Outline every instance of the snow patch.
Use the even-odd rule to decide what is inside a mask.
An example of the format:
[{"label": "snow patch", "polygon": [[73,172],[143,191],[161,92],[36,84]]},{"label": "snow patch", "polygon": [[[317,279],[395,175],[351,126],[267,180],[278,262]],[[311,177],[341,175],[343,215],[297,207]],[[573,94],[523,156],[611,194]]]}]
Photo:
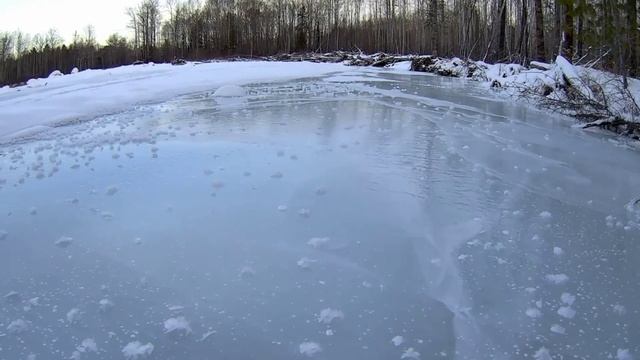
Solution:
[{"label": "snow patch", "polygon": [[136,360],[140,358],[144,358],[152,354],[154,349],[154,345],[150,343],[144,344],[138,341],[128,343],[122,350],[122,354],[123,353],[126,359],[132,360]]},{"label": "snow patch", "polygon": [[405,350],[401,357],[401,359],[409,359],[416,360],[420,359],[420,353],[413,349],[413,348],[409,348]]},{"label": "snow patch", "polygon": [[539,215],[540,218],[545,219],[549,219],[553,216],[552,215],[549,211],[542,211]]},{"label": "snow patch", "polygon": [[314,356],[322,351],[322,348],[318,343],[314,342],[304,342],[299,345],[299,350],[300,354],[310,357]]},{"label": "snow patch", "polygon": [[549,350],[544,347],[539,348],[534,354],[534,359],[537,360],[553,360]]},{"label": "snow patch", "polygon": [[612,307],[613,312],[617,314],[618,315],[623,315],[626,313],[626,309],[623,305],[619,304],[613,304]]},{"label": "snow patch", "polygon": [[616,355],[616,359],[619,360],[633,360],[633,357],[628,349],[618,349]]},{"label": "snow patch", "polygon": [[566,283],[569,279],[569,277],[565,274],[549,274],[545,276],[546,280],[554,284],[558,285]]},{"label": "snow patch", "polygon": [[221,97],[239,97],[244,96],[246,95],[246,91],[241,86],[233,85],[224,85],[219,88],[214,92],[214,96]]},{"label": "snow patch", "polygon": [[22,319],[18,319],[13,321],[6,327],[8,333],[13,334],[19,334],[24,332],[27,331],[27,330],[29,326],[28,322]]},{"label": "snow patch", "polygon": [[394,346],[399,346],[404,343],[404,339],[403,336],[396,336],[392,338],[391,341],[392,342]]},{"label": "snow patch", "polygon": [[313,237],[315,238],[311,238],[307,243],[309,245],[313,247],[314,248],[320,248],[326,245],[330,240],[330,238],[328,237]]},{"label": "snow patch", "polygon": [[561,300],[564,304],[571,305],[575,302],[576,298],[574,295],[564,292],[566,293],[562,293],[561,298]]},{"label": "snow patch", "polygon": [[252,267],[248,266],[244,266],[240,271],[240,274],[239,274],[241,278],[245,279],[253,277],[256,273],[254,269]]},{"label": "snow patch", "polygon": [[189,323],[185,317],[180,316],[180,317],[171,318],[165,321],[164,324],[165,333],[172,333],[180,335],[186,335],[191,334],[192,330]]},{"label": "snow patch", "polygon": [[74,324],[80,322],[80,321],[82,317],[82,312],[77,308],[73,308],[67,312],[66,317],[68,323]]},{"label": "snow patch", "polygon": [[66,248],[70,246],[73,242],[73,237],[63,236],[58,239],[58,240],[54,242],[54,245],[60,248]]},{"label": "snow patch", "polygon": [[115,305],[111,300],[104,298],[106,299],[101,299],[99,302],[99,308],[101,312],[106,312],[113,308]]},{"label": "snow patch", "polygon": [[318,315],[317,318],[320,323],[329,324],[333,321],[337,319],[342,319],[344,318],[344,314],[342,311],[329,308],[325,308],[327,309],[323,309]]},{"label": "snow patch", "polygon": [[90,338],[88,338],[83,340],[79,346],[77,347],[77,351],[81,353],[92,352],[97,354],[98,350],[97,344],[94,339]]},{"label": "snow patch", "polygon": [[305,257],[303,257],[297,261],[297,266],[301,268],[302,269],[310,269],[312,264],[318,261],[316,260]]},{"label": "snow patch", "polygon": [[560,307],[557,311],[558,315],[568,319],[572,319],[575,316],[576,312],[575,310],[568,306],[562,306],[564,307]]},{"label": "snow patch", "polygon": [[565,334],[566,332],[565,328],[558,324],[553,324],[550,329],[551,331],[552,332],[558,334]]},{"label": "snow patch", "polygon": [[542,314],[540,310],[536,308],[530,308],[525,311],[525,312],[528,317],[534,318],[538,318],[542,316]]}]

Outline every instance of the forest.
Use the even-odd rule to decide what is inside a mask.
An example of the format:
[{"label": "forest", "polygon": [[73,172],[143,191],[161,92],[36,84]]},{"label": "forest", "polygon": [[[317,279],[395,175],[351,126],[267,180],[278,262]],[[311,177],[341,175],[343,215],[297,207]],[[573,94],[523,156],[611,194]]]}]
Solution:
[{"label": "forest", "polygon": [[62,39],[54,28],[43,34],[30,35],[19,31],[0,31],[0,85],[18,84],[35,77],[45,77],[55,69],[66,73],[74,69],[103,69],[141,61],[166,62],[176,59],[200,60],[241,56],[254,57],[295,52],[323,52],[342,50],[369,53],[382,52],[398,54],[429,54],[444,57],[527,64],[531,61],[551,61],[558,53],[578,64],[584,64],[630,76],[639,75],[638,56],[638,13],[637,0],[313,0],[144,0],[135,7],[124,9],[129,19],[130,34],[113,34],[103,43],[97,43],[94,29],[90,24],[74,34],[73,39]]}]

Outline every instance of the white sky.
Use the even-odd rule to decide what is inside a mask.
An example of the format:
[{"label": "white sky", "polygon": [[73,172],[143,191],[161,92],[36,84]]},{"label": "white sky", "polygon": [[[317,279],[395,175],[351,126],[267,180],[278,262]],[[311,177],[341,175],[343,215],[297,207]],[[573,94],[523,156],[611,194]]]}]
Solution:
[{"label": "white sky", "polygon": [[127,28],[128,18],[125,12],[127,7],[133,7],[138,4],[140,0],[0,0],[0,31],[11,31],[20,30],[29,34],[44,33],[55,27],[66,42],[70,42],[76,29],[81,35],[85,27],[90,24],[94,26],[97,40],[102,43],[110,34],[116,32],[128,37],[129,33]]}]

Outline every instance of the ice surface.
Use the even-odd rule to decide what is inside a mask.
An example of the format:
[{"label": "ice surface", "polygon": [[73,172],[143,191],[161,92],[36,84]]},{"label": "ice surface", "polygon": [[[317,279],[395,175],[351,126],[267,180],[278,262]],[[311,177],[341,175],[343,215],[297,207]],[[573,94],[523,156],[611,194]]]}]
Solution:
[{"label": "ice surface", "polygon": [[[111,86],[151,86],[156,77],[174,79],[189,95],[177,97],[172,88],[155,102],[133,106],[126,100],[121,113],[105,98],[105,115],[53,127],[37,135],[0,146],[0,231],[7,234],[0,248],[0,359],[68,359],[76,352],[80,359],[248,359],[281,360],[306,358],[329,359],[428,359],[609,359],[640,354],[637,258],[640,254],[638,193],[640,156],[631,144],[605,135],[578,131],[567,119],[490,97],[483,88],[459,80],[387,71],[331,67],[333,82],[311,71],[284,82],[216,81],[207,73],[197,89],[177,81],[170,67],[144,66],[137,76],[150,76],[151,83],[117,85],[127,76],[114,69],[110,86],[82,73],[57,77],[42,87],[2,90],[0,114],[15,112],[34,119],[55,110],[41,112],[54,88],[90,97]],[[243,96],[221,97],[213,94],[225,83],[243,87]],[[98,352],[89,351],[82,339],[93,339]],[[192,65],[193,75],[215,65]],[[85,115],[89,108],[81,104],[76,110]],[[357,72],[357,81],[341,81]],[[87,80],[74,85],[74,77]]]}]

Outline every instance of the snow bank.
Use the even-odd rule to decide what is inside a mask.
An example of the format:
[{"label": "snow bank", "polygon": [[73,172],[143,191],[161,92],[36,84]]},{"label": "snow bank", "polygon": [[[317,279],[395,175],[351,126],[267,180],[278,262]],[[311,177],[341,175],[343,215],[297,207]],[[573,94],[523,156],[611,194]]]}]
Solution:
[{"label": "snow bank", "polygon": [[104,70],[88,70],[68,75],[29,80],[26,86],[11,88],[0,88],[0,141],[30,133],[35,129],[41,131],[55,125],[72,121],[91,119],[99,116],[124,110],[138,104],[153,102],[161,102],[180,95],[204,91],[214,91],[226,85],[225,96],[233,89],[251,83],[289,80],[299,78],[318,76],[338,71],[347,71],[351,68],[338,64],[295,63],[273,62],[218,62],[214,63],[191,63],[179,67],[168,64],[133,66],[126,66]]},{"label": "snow bank", "polygon": [[606,122],[616,118],[629,122],[640,122],[640,80],[628,78],[628,89],[624,89],[621,77],[614,74],[597,70],[590,67],[573,65],[562,56],[558,56],[552,64],[532,62],[529,68],[516,64],[488,64],[481,61],[462,60],[458,58],[447,59],[428,56],[417,56],[412,59],[411,70],[434,73],[439,75],[472,79],[483,82],[487,88],[500,89],[513,96],[521,96],[533,100],[546,107],[588,121],[595,119]]},{"label": "snow bank", "polygon": [[[626,91],[623,86],[622,78],[614,74],[601,71],[589,67],[573,65],[562,56],[558,56],[552,64],[532,63],[532,69],[526,69],[518,65],[487,65],[483,80],[495,88],[502,88],[514,95],[539,95],[538,102],[551,108],[582,119],[586,119],[597,116],[601,118],[617,118],[632,122],[640,122],[640,110],[637,106],[640,102],[640,80],[628,78],[629,87]],[[512,73],[496,72],[495,67],[516,66],[521,69]],[[561,108],[556,106],[566,102],[578,104],[577,109],[569,107]]]}]

